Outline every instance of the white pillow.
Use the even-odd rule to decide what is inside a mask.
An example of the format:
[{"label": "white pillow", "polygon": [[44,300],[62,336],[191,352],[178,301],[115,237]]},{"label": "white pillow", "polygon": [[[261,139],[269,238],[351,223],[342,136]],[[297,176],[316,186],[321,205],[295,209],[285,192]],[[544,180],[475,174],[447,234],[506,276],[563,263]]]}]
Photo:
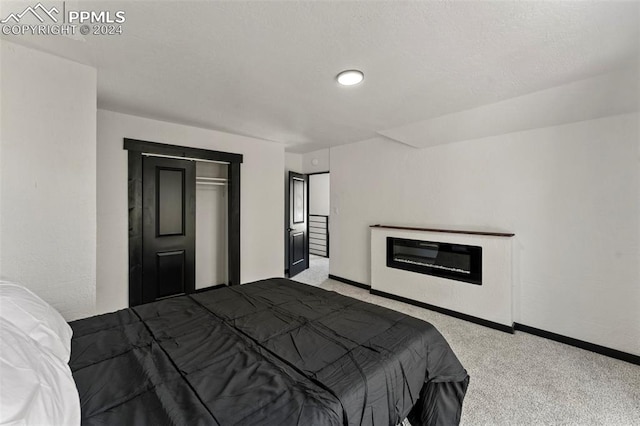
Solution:
[{"label": "white pillow", "polygon": [[50,351],[66,363],[68,363],[70,357],[72,330],[60,313],[31,291],[20,285],[0,280],[0,317],[11,323],[25,334]]},{"label": "white pillow", "polygon": [[9,322],[0,318],[0,383],[0,425],[80,425],[80,403],[78,393],[69,366]]}]

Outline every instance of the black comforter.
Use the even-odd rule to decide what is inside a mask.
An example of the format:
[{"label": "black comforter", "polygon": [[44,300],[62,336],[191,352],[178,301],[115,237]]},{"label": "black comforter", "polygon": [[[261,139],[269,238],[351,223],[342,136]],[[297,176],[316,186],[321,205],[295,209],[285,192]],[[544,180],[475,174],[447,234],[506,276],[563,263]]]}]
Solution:
[{"label": "black comforter", "polygon": [[222,288],[187,296],[177,297],[71,323],[74,332],[70,365],[80,394],[83,424],[128,425],[397,425],[408,415],[412,424],[458,424],[468,381],[467,374],[440,333],[430,324],[397,312],[321,289],[283,279],[271,279],[240,286]]}]

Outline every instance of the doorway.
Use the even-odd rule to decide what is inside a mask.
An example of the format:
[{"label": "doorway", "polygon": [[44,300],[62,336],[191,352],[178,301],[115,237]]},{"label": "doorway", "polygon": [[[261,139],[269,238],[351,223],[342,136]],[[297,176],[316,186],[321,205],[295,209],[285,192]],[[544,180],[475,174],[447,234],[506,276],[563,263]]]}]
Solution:
[{"label": "doorway", "polygon": [[287,230],[288,240],[288,276],[292,278],[308,268],[309,264],[308,213],[308,179],[306,175],[290,171],[288,177],[289,208],[288,209],[288,226]]},{"label": "doorway", "polygon": [[292,279],[308,284],[318,286],[328,279],[329,271],[330,253],[329,249],[330,235],[329,231],[330,225],[330,172],[307,174],[307,210],[309,251],[308,258],[308,268],[293,278]]}]

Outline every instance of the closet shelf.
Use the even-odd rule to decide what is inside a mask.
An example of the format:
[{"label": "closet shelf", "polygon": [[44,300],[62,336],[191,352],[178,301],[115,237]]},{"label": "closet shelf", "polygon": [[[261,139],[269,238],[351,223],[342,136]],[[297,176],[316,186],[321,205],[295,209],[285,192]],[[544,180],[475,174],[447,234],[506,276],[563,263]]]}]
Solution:
[{"label": "closet shelf", "polygon": [[201,181],[196,181],[196,184],[199,185],[204,185],[223,186],[227,186],[227,183],[225,182],[219,182]]}]

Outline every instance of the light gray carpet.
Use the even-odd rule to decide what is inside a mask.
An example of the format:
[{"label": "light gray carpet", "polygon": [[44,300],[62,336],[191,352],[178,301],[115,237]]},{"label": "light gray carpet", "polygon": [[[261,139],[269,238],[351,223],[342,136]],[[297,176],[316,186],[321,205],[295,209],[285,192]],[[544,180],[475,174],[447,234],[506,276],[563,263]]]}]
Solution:
[{"label": "light gray carpet", "polygon": [[310,265],[308,269],[291,278],[293,280],[311,285],[318,286],[328,279],[329,269],[329,258],[314,255],[310,255],[309,261]]},{"label": "light gray carpet", "polygon": [[640,425],[640,366],[635,365],[521,332],[512,335],[400,302],[372,295],[368,291],[332,280],[326,280],[320,286],[364,301],[387,307],[430,322],[443,334],[471,377],[463,408],[461,425]]}]

